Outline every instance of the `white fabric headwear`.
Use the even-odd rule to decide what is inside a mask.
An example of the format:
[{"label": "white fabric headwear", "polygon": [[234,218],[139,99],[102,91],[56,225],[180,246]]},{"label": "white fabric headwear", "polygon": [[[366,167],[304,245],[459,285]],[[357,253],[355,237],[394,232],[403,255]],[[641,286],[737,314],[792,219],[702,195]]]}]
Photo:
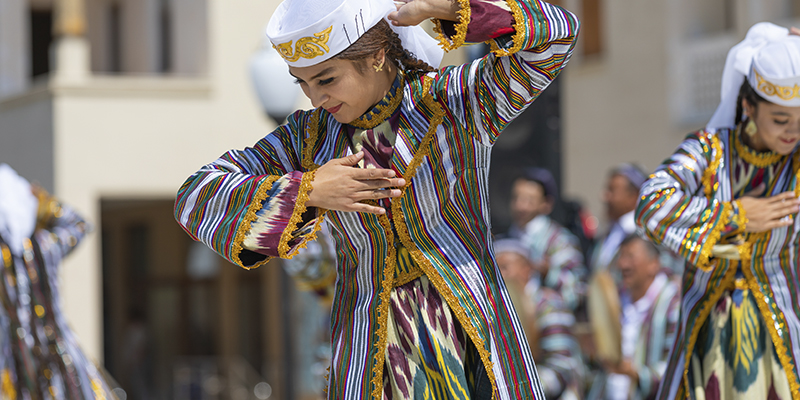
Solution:
[{"label": "white fabric headwear", "polygon": [[737,100],[740,88],[746,78],[755,91],[767,101],[780,105],[793,107],[800,106],[800,44],[800,37],[790,36],[788,29],[763,21],[751,27],[744,40],[732,48],[728,53],[722,77],[721,94],[721,102],[706,127],[709,130],[734,127],[738,121],[734,121],[737,105]]},{"label": "white fabric headwear", "polygon": [[[392,0],[284,0],[272,15],[268,24],[266,33],[273,45],[291,67],[305,67],[315,65],[331,58],[347,48],[366,32],[397,8]],[[405,49],[435,68],[440,65],[444,51],[438,46],[438,42],[431,37],[419,26],[398,27],[388,23],[399,36]]]},{"label": "white fabric headwear", "polygon": [[0,164],[0,230],[5,238],[12,253],[18,256],[22,255],[24,239],[31,237],[35,229],[38,207],[38,199],[33,195],[29,182],[20,176],[8,164]]}]

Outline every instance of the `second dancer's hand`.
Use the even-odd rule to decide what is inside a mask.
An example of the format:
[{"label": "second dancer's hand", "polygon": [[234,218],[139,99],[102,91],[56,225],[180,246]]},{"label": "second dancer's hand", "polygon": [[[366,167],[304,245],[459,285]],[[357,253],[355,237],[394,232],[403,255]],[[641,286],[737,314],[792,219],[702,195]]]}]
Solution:
[{"label": "second dancer's hand", "polygon": [[307,206],[324,208],[330,210],[363,212],[380,215],[386,212],[384,208],[362,203],[363,200],[375,200],[399,197],[402,192],[396,188],[403,187],[406,183],[404,179],[395,177],[395,171],[390,169],[360,168],[352,168],[365,157],[363,151],[346,157],[331,160],[316,170]]},{"label": "second dancer's hand", "polygon": [[460,8],[458,1],[446,0],[396,0],[397,11],[393,12],[388,15],[388,19],[396,26],[408,26],[417,25],[423,21],[432,18],[437,18],[441,20],[457,21]]},{"label": "second dancer's hand", "polygon": [[792,215],[800,212],[800,200],[798,200],[794,192],[790,191],[778,194],[774,196],[761,198],[755,196],[762,194],[766,186],[762,184],[754,190],[738,200],[743,209],[748,220],[745,229],[746,232],[762,232],[790,225],[794,222]]}]

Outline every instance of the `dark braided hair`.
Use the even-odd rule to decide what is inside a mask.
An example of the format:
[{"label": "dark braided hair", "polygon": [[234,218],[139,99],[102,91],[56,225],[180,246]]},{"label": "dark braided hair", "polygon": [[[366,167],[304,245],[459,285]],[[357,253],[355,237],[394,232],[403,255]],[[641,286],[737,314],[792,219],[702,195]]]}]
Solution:
[{"label": "dark braided hair", "polygon": [[386,21],[383,19],[371,28],[354,43],[333,58],[338,59],[353,60],[358,72],[363,74],[364,67],[362,63],[356,62],[361,60],[368,56],[378,53],[381,49],[385,49],[386,53],[386,58],[394,63],[399,68],[407,72],[431,72],[436,70],[433,67],[418,58],[404,48],[398,35],[394,32]]},{"label": "dark braided hair", "polygon": [[758,103],[767,101],[757,93],[752,87],[746,79],[740,88],[737,100],[736,107],[736,114],[734,122],[737,126],[742,120],[743,114],[742,99],[746,100],[748,103],[754,107],[756,107]]}]

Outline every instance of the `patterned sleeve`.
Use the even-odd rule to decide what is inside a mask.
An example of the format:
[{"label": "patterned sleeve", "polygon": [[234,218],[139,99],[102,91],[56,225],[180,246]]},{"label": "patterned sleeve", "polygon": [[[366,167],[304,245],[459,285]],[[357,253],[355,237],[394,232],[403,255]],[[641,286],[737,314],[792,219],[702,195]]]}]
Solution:
[{"label": "patterned sleeve", "polygon": [[564,228],[560,228],[548,243],[547,252],[549,260],[551,273],[546,276],[545,281],[545,286],[553,288],[559,292],[568,308],[573,310],[577,307],[581,290],[580,285],[584,278],[586,273],[583,255],[578,246],[577,239],[569,231]]},{"label": "patterned sleeve", "polygon": [[263,265],[273,257],[290,258],[313,237],[320,223],[323,210],[305,208],[313,177],[313,171],[304,171],[301,163],[302,137],[308,112],[299,111],[290,117],[288,123],[278,128],[249,149],[229,151],[188,178],[178,192],[175,207],[175,217],[184,230],[195,239],[203,242],[234,264],[249,269]]},{"label": "patterned sleeve", "polygon": [[478,60],[460,66],[443,68],[435,83],[434,94],[441,101],[447,101],[449,109],[459,121],[477,136],[484,145],[492,145],[506,125],[523,111],[556,77],[568,60],[574,47],[579,27],[578,19],[571,13],[559,7],[537,0],[458,0],[461,6],[459,20],[456,24],[435,20],[443,47],[447,50],[460,46],[466,41],[486,41],[492,47],[492,53]]},{"label": "patterned sleeve", "polygon": [[[681,298],[678,284],[671,284],[673,293],[667,308],[665,332],[663,346],[656,365],[641,366],[638,372],[639,376],[638,385],[639,398],[655,398],[662,378],[665,372],[673,346],[675,345],[675,341],[679,324]],[[656,316],[656,318],[661,318],[661,316]]]},{"label": "patterned sleeve", "polygon": [[545,394],[547,398],[559,398],[564,390],[570,386],[574,386],[581,376],[582,367],[583,363],[580,356],[580,349],[571,331],[575,322],[575,317],[566,307],[557,292],[541,288],[542,292],[536,305],[536,326],[539,332],[538,338],[541,355],[536,361],[537,368]]},{"label": "patterned sleeve", "polygon": [[711,197],[712,189],[717,186],[716,177],[716,170],[723,155],[719,140],[715,134],[702,131],[688,136],[673,155],[662,164],[642,187],[636,211],[636,224],[657,244],[661,244],[702,270],[709,270],[713,247],[723,236],[743,230],[744,225],[738,204],[734,202],[722,202]]},{"label": "patterned sleeve", "polygon": [[[37,218],[37,230],[35,235],[40,247],[47,248],[48,257],[58,257],[62,258],[73,251],[91,229],[90,225],[85,222],[83,218],[70,207],[61,203],[54,197],[40,189],[36,194],[39,201],[39,210]],[[60,260],[51,260],[48,265],[57,265]]]}]

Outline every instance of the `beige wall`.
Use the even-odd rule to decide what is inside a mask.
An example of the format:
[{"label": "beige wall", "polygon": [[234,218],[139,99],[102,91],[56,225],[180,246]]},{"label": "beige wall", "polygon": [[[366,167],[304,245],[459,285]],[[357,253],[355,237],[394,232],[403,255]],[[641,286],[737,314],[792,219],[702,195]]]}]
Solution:
[{"label": "beige wall", "polygon": [[578,56],[566,68],[562,83],[564,190],[566,195],[582,200],[602,222],[604,214],[600,197],[608,171],[620,162],[637,162],[652,170],[674,150],[682,137],[695,127],[674,126],[670,118],[668,78],[668,18],[647,18],[643,16],[668,16],[670,2],[632,2],[617,0],[603,1],[605,52],[599,59],[583,60]]},{"label": "beige wall", "polygon": [[44,88],[38,88],[23,95],[15,96],[0,102],[0,163],[8,164],[27,179],[40,185],[48,190],[53,190],[54,178],[52,99],[50,93]]}]

